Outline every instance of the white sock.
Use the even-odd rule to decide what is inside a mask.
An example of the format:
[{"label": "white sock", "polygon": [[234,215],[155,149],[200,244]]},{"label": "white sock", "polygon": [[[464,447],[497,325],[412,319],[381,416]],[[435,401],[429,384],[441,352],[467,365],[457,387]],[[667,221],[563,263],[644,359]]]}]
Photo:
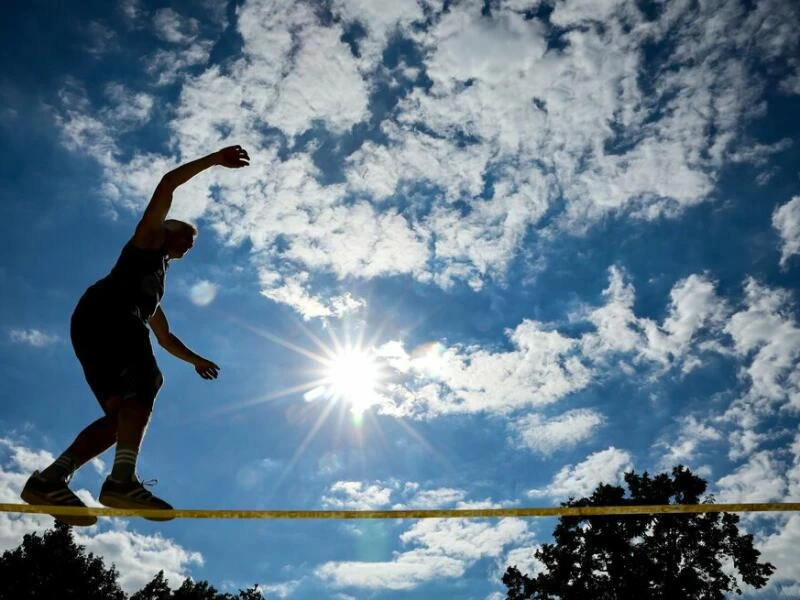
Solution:
[{"label": "white sock", "polygon": [[73,473],[76,467],[75,461],[69,453],[64,452],[49,466],[43,470],[40,474],[43,478],[52,480],[57,479],[64,481]]},{"label": "white sock", "polygon": [[138,453],[138,448],[121,448],[118,446],[116,451],[115,458],[111,474],[111,478],[120,482],[134,478]]}]

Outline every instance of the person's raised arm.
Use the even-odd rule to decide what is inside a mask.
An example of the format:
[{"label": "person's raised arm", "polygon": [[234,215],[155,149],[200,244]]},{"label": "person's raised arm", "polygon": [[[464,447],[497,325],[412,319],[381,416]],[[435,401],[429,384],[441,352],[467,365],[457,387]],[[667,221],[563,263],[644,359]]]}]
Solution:
[{"label": "person's raised arm", "polygon": [[218,165],[230,168],[239,168],[249,165],[249,157],[247,153],[242,147],[237,145],[224,148],[216,152],[182,165],[165,174],[157,186],[151,198],[137,227],[135,237],[138,242],[148,246],[158,242],[162,235],[161,227],[171,207],[173,193],[175,189],[199,173],[213,166]]}]

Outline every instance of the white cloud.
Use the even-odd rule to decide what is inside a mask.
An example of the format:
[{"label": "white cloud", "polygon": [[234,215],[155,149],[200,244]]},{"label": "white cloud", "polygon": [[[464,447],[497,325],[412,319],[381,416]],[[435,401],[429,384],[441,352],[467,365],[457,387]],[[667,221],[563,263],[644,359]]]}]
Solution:
[{"label": "white cloud", "polygon": [[23,343],[38,348],[50,346],[58,342],[60,338],[56,335],[52,334],[47,334],[37,329],[18,329],[14,328],[9,330],[8,334],[11,342],[18,343]]},{"label": "white cloud", "polygon": [[312,295],[308,290],[308,274],[304,273],[282,276],[267,270],[262,270],[260,279],[262,284],[261,294],[266,297],[276,302],[290,306],[306,320],[313,318],[334,316],[339,317],[349,313],[357,312],[366,305],[366,300],[353,296],[350,292],[326,298],[316,295]]},{"label": "white cloud", "polygon": [[759,561],[772,563],[776,568],[768,583],[762,591],[768,593],[779,589],[780,597],[788,598],[800,596],[800,567],[797,560],[797,549],[800,544],[800,515],[792,514],[787,516],[780,516],[776,521],[776,530],[771,533],[756,538],[755,545],[763,553]]},{"label": "white cloud", "polygon": [[[504,415],[513,410],[550,404],[586,387],[611,364],[633,376],[636,372],[626,361],[645,368],[639,375],[652,378],[676,367],[683,374],[701,365],[705,356],[731,353],[721,340],[726,318],[730,311],[716,293],[714,283],[704,276],[691,275],[673,285],[667,314],[662,323],[634,314],[635,290],[619,268],[609,268],[609,285],[603,293],[607,303],[599,307],[585,307],[572,316],[573,321],[585,321],[596,328],[576,338],[565,336],[550,325],[526,319],[506,333],[514,349],[502,351],[477,346],[444,348],[440,343],[409,353],[397,339],[384,345],[378,352],[399,375],[386,389],[380,410],[388,414],[421,417],[431,417],[446,414],[484,412]],[[538,451],[545,451],[557,444],[537,435],[517,436],[521,442]],[[584,414],[574,435],[586,436],[596,424]],[[550,424],[547,436],[565,428],[561,424]],[[522,422],[532,426],[542,425],[530,420]]]},{"label": "white cloud", "polygon": [[257,589],[267,598],[276,597],[282,599],[290,597],[303,581],[298,579],[279,583],[269,584],[260,584]]},{"label": "white cloud", "polygon": [[338,132],[345,131],[367,117],[368,94],[366,85],[358,71],[348,46],[341,41],[342,31],[337,27],[310,27],[298,34],[299,49],[293,69],[280,85],[280,97],[267,114],[268,121],[290,135],[296,135],[310,128],[314,119],[323,119],[331,131]]},{"label": "white cloud", "polygon": [[462,576],[465,570],[463,561],[445,556],[419,551],[409,551],[401,554],[392,561],[359,562],[353,561],[329,562],[322,565],[315,570],[315,575],[329,585],[336,587],[354,587],[370,589],[412,590],[421,584],[434,579],[455,578]]},{"label": "white cloud", "polygon": [[800,196],[795,196],[788,202],[780,206],[773,212],[772,219],[772,224],[779,234],[781,239],[781,251],[780,266],[785,267],[791,257],[796,254],[800,254]]},{"label": "white cloud", "polygon": [[359,41],[359,68],[365,72],[371,71],[379,60],[390,36],[396,31],[402,31],[411,23],[423,18],[421,3],[417,0],[398,0],[388,3],[378,3],[367,0],[334,0],[332,7],[333,12],[349,23],[357,22],[367,30],[367,35]]},{"label": "white cloud", "polygon": [[774,407],[800,408],[800,376],[796,367],[800,356],[800,331],[788,308],[793,299],[789,291],[767,287],[749,277],[745,283],[745,308],[732,315],[724,330],[732,337],[734,351],[748,365],[740,371],[744,379],[749,382],[749,388],[744,396],[734,401],[726,413],[726,417],[737,422],[742,428],[751,429],[765,416],[773,414]]},{"label": "white cloud", "polygon": [[[409,481],[401,485],[395,480],[370,482],[350,481],[339,481],[331,485],[327,494],[322,497],[322,504],[333,509],[362,510],[372,510],[384,507],[390,507],[394,510],[417,508],[422,509],[432,509],[455,505],[460,508],[467,508],[465,501],[466,494],[464,490],[444,487],[438,488],[423,488],[420,483]],[[484,503],[471,503],[477,507]]]},{"label": "white cloud", "polygon": [[528,532],[527,523],[522,519],[504,518],[496,523],[461,519],[420,519],[399,537],[404,544],[416,544],[428,551],[471,562],[486,557],[498,557],[506,545],[515,541]]},{"label": "white cloud", "polygon": [[[332,561],[315,568],[315,575],[334,588],[356,587],[370,589],[408,590],[435,579],[460,577],[474,562],[487,557],[499,558],[506,547],[515,542],[525,542],[528,538],[527,522],[519,519],[503,519],[496,523],[462,519],[425,519],[417,521],[399,537],[401,543],[413,548],[395,552],[393,560],[380,562]],[[490,499],[479,501],[465,501],[465,491],[452,488],[423,488],[419,483],[392,481],[384,482],[339,481],[332,485],[322,499],[323,506],[338,509],[353,509],[368,510],[390,505],[395,510],[415,507],[427,509],[456,504],[456,508],[477,508],[498,507]],[[357,529],[350,529],[357,535],[361,534]]]},{"label": "white cloud", "polygon": [[396,415],[435,416],[445,414],[486,412],[503,414],[515,409],[552,403],[572,392],[583,388],[590,382],[591,372],[577,356],[577,341],[545,328],[544,324],[526,320],[506,333],[515,350],[494,352],[480,347],[454,347],[435,352],[429,352],[412,360],[402,347],[393,347],[391,357],[387,357],[387,364],[401,372],[407,371],[405,386],[391,384],[386,392],[393,397],[386,398],[380,410]]},{"label": "white cloud", "polygon": [[504,572],[510,566],[515,566],[523,573],[534,578],[537,574],[546,570],[544,564],[535,557],[535,553],[541,546],[522,546],[509,551],[503,560],[497,564],[498,570],[497,579],[501,579]]},{"label": "white cloud", "polygon": [[662,439],[655,445],[665,448],[665,452],[660,461],[660,469],[669,470],[678,465],[691,466],[697,455],[699,446],[705,442],[722,440],[722,435],[720,431],[704,420],[699,420],[694,414],[689,416],[679,417],[680,429],[676,439],[671,444]]},{"label": "white cloud", "polygon": [[129,25],[134,26],[138,25],[144,17],[144,10],[141,4],[141,0],[120,0],[119,8],[123,15]]},{"label": "white cloud", "polygon": [[146,535],[131,531],[123,524],[120,528],[87,535],[76,532],[76,542],[85,546],[87,551],[102,556],[108,567],[112,562],[118,569],[120,586],[130,594],[144,586],[161,570],[172,586],[177,587],[187,575],[185,571],[193,565],[203,566],[203,558],[200,553],[188,551],[179,544],[158,534]]},{"label": "white cloud", "polygon": [[548,420],[537,414],[532,414],[524,416],[510,424],[510,430],[514,433],[516,444],[541,454],[548,455],[558,450],[570,448],[591,437],[597,428],[603,424],[605,419],[600,413],[587,409],[569,410]]},{"label": "white cloud", "polygon": [[781,501],[785,499],[786,481],[782,474],[783,468],[767,451],[760,451],[750,456],[748,461],[733,472],[719,479],[716,484],[720,491],[716,497],[719,502],[750,503]]},{"label": "white cloud", "polygon": [[407,498],[403,502],[393,504],[392,508],[397,510],[410,508],[429,509],[439,508],[454,504],[463,501],[466,495],[465,491],[460,489],[448,488],[420,489],[420,484],[413,482],[407,482],[404,486],[401,493]]},{"label": "white cloud", "polygon": [[788,496],[791,498],[796,498],[800,497],[800,432],[795,437],[791,449],[793,456],[793,466],[787,471],[788,489]]},{"label": "white cloud", "polygon": [[555,475],[552,481],[547,487],[540,489],[533,489],[528,492],[529,498],[546,497],[563,500],[569,497],[584,497],[590,495],[599,484],[621,485],[623,481],[623,474],[633,469],[633,457],[629,452],[612,447],[605,450],[596,452],[590,455],[582,462],[575,465],[566,465]]},{"label": "white cloud", "polygon": [[110,103],[100,113],[106,123],[118,131],[123,131],[136,128],[146,123],[150,117],[154,102],[153,97],[148,94],[129,90],[125,85],[118,83],[110,83],[105,88],[105,94]]},{"label": "white cloud", "polygon": [[207,280],[200,280],[191,285],[189,289],[189,298],[196,306],[208,306],[215,298],[218,291],[218,286],[214,283]]},{"label": "white cloud", "polygon": [[[167,126],[176,157],[158,156],[133,148],[133,158],[124,160],[114,142],[119,125],[89,104],[63,97],[57,120],[68,148],[95,156],[103,168],[111,207],[139,211],[158,177],[170,167],[234,140],[250,148],[254,161],[247,173],[210,172],[176,193],[175,212],[188,219],[204,215],[227,244],[253,243],[256,266],[274,270],[287,262],[305,271],[366,278],[405,274],[446,287],[460,280],[479,290],[489,279],[501,279],[543,214],[555,212],[546,234],[582,231],[611,212],[641,218],[673,217],[710,196],[722,167],[736,161],[757,162],[777,148],[743,137],[747,122],[763,114],[763,78],[746,51],[755,39],[764,61],[784,60],[796,47],[791,25],[797,18],[786,3],[769,1],[749,12],[721,0],[695,5],[680,0],[665,7],[656,21],[647,21],[630,2],[559,2],[550,18],[554,23],[573,24],[591,18],[605,25],[572,28],[561,36],[562,46],[547,49],[547,25],[521,15],[525,3],[508,2],[492,7],[492,19],[481,15],[483,2],[472,0],[453,4],[446,13],[427,3],[410,0],[378,6],[362,0],[338,0],[331,4],[335,22],[322,23],[310,4],[253,0],[239,7],[235,25],[243,39],[242,56],[229,64],[201,67],[209,52],[196,21],[168,9],[157,10],[152,21],[161,38],[182,46],[179,53],[155,53],[146,60],[157,83],[175,82],[181,69],[197,64],[199,73],[185,80]],[[412,89],[380,125],[382,139],[365,142],[333,167],[345,168],[345,181],[324,184],[308,155],[322,139],[279,159],[271,135],[261,136],[265,124],[293,137],[320,123],[335,135],[369,119],[368,95],[386,73],[373,67],[394,34],[416,44],[432,87]],[[678,330],[647,330],[653,360],[668,361],[671,352],[683,350],[683,334],[703,324],[690,320],[664,323]],[[326,316],[332,310],[312,280],[306,296],[291,304],[309,315]],[[362,55],[355,58],[341,37],[346,27],[358,21],[367,33],[358,43]],[[667,67],[648,71],[643,45],[661,44],[672,53],[661,58]],[[121,8],[132,21],[143,16],[140,4],[128,1]],[[402,210],[386,200],[394,194],[406,200]],[[697,361],[685,360],[681,366],[692,369]],[[685,292],[703,294],[699,286]]]},{"label": "white cloud", "polygon": [[603,292],[608,304],[589,312],[588,318],[597,328],[597,332],[585,335],[582,340],[584,351],[588,356],[601,360],[618,352],[633,353],[637,361],[648,361],[661,365],[665,370],[675,365],[685,373],[701,364],[700,353],[707,350],[718,350],[718,345],[699,343],[704,333],[718,334],[728,312],[724,301],[716,295],[714,283],[705,277],[694,274],[676,283],[671,290],[669,312],[661,325],[651,319],[636,316],[633,310],[635,295],[633,284],[625,281],[624,273],[616,267],[611,267],[609,287]]},{"label": "white cloud", "polygon": [[386,487],[379,483],[370,485],[357,481],[339,481],[330,486],[328,495],[322,497],[323,506],[338,510],[372,510],[389,505],[393,487]]},{"label": "white cloud", "polygon": [[197,41],[185,47],[176,50],[168,49],[158,49],[150,56],[145,59],[145,68],[148,74],[154,78],[155,85],[160,86],[174,83],[182,72],[190,67],[204,64],[208,61],[212,44],[208,41]]},{"label": "white cloud", "polygon": [[325,563],[315,570],[316,576],[335,588],[354,587],[372,589],[408,590],[435,579],[461,577],[470,565],[483,557],[499,557],[505,547],[525,537],[527,533],[527,524],[519,519],[501,519],[497,524],[459,519],[426,519],[419,521],[401,535],[401,541],[406,544],[416,544],[415,548],[397,553],[393,560],[380,562],[362,562],[346,561]]},{"label": "white cloud", "polygon": [[89,24],[82,28],[89,39],[87,50],[90,54],[96,57],[100,57],[109,52],[119,47],[119,37],[116,32],[101,21],[93,20]]},{"label": "white cloud", "polygon": [[156,35],[164,41],[176,44],[187,44],[195,40],[199,30],[199,23],[197,19],[185,17],[171,8],[163,8],[156,11],[153,18],[153,24]]}]

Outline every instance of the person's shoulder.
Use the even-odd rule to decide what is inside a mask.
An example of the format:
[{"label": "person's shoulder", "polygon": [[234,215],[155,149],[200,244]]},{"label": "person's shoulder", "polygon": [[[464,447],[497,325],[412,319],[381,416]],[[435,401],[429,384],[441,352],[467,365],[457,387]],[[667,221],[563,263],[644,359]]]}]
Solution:
[{"label": "person's shoulder", "polygon": [[158,228],[144,227],[140,224],[137,228],[133,236],[126,245],[139,250],[151,251],[158,250],[162,247],[164,240],[164,229],[162,224]]}]

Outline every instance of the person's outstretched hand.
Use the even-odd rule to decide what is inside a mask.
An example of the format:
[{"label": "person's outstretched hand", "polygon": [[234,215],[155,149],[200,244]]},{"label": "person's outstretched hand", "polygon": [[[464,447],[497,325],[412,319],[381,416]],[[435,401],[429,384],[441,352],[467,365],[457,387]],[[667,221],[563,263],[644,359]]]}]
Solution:
[{"label": "person's outstretched hand", "polygon": [[194,364],[195,369],[198,374],[205,379],[215,379],[217,378],[220,367],[211,361],[204,358],[199,358]]},{"label": "person's outstretched hand", "polygon": [[235,145],[224,148],[216,152],[217,161],[219,165],[229,168],[240,168],[249,165],[249,155],[241,146]]}]

